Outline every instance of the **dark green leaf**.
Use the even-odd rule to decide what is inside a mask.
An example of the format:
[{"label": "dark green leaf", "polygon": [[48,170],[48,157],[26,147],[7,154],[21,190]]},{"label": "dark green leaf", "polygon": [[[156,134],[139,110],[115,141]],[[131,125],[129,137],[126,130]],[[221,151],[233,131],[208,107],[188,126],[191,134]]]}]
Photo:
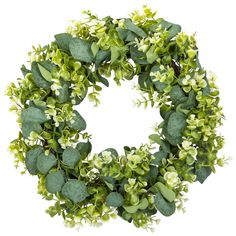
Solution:
[{"label": "dark green leaf", "polygon": [[168,155],[169,154],[165,152],[161,150],[161,151],[156,152],[152,155],[156,158],[152,161],[152,164],[160,166],[161,164],[162,159],[167,158]]},{"label": "dark green leaf", "polygon": [[59,89],[59,93],[58,98],[59,103],[64,103],[68,102],[69,98],[70,98],[69,87],[67,83],[66,83],[61,87],[63,88]]},{"label": "dark green leaf", "polygon": [[151,134],[149,137],[149,139],[156,143],[160,145],[161,149],[167,153],[170,153],[170,147],[169,143],[168,143],[160,138],[160,136],[156,134]]},{"label": "dark green leaf", "polygon": [[106,61],[110,60],[111,55],[111,51],[109,50],[101,50],[96,54],[95,63],[97,69],[104,61]]},{"label": "dark green leaf", "polygon": [[187,101],[186,101],[181,104],[181,108],[186,109],[191,109],[196,106],[196,93],[192,90],[191,90],[188,96]]},{"label": "dark green leaf", "polygon": [[72,38],[73,37],[69,34],[65,33],[60,33],[62,34],[58,34],[54,36],[56,40],[56,44],[57,43],[59,48],[66,51],[69,51],[69,45],[70,41]]},{"label": "dark green leaf", "polygon": [[87,197],[89,196],[88,191],[87,193],[87,188],[84,182],[83,181],[79,181],[75,179],[72,179],[65,183],[62,189],[62,195],[67,198],[74,202],[75,204],[81,202]]},{"label": "dark green leaf", "polygon": [[124,26],[125,24],[125,28],[131,31],[137,35],[144,38],[145,37],[147,37],[147,35],[144,30],[143,30],[139,27],[134,24],[130,19],[125,19]]},{"label": "dark green leaf", "polygon": [[64,151],[62,156],[63,162],[63,163],[72,168],[76,167],[75,166],[81,158],[80,152],[76,149],[71,147],[67,147]]},{"label": "dark green leaf", "polygon": [[149,64],[149,63],[146,58],[146,54],[138,50],[138,48],[133,46],[130,46],[130,54],[131,58],[134,62],[139,64],[142,65],[142,64],[145,65]]},{"label": "dark green leaf", "polygon": [[47,122],[47,119],[45,113],[41,110],[37,108],[33,107],[30,107],[22,111],[21,116],[22,123],[23,122],[27,123],[30,122],[37,123],[41,124],[45,122],[46,120]]},{"label": "dark green leaf", "polygon": [[186,97],[184,92],[179,85],[174,85],[176,86],[173,86],[170,92],[170,97],[174,105],[176,105],[183,102],[187,100],[187,97]]},{"label": "dark green leaf", "polygon": [[21,67],[21,71],[24,77],[29,73],[31,73],[31,71],[26,68],[25,65],[22,65]]},{"label": "dark green leaf", "polygon": [[37,62],[33,62],[31,66],[32,76],[33,74],[33,79],[36,85],[41,88],[48,89],[50,88],[51,84],[51,83],[44,79],[44,78],[41,74],[39,70]]},{"label": "dark green leaf", "polygon": [[37,159],[37,169],[43,174],[47,174],[49,170],[57,164],[57,160],[53,154],[51,152],[47,157],[43,152]]},{"label": "dark green leaf", "polygon": [[86,129],[86,122],[83,117],[78,113],[80,112],[74,111],[75,116],[73,117],[73,121],[68,122],[68,126],[73,129],[75,130],[82,131]]},{"label": "dark green leaf", "polygon": [[149,167],[150,169],[147,175],[144,176],[144,178],[148,183],[152,185],[155,184],[159,171],[158,172],[158,167],[154,166],[151,166]]},{"label": "dark green leaf", "polygon": [[166,138],[172,145],[176,145],[182,142],[182,134],[186,126],[186,115],[181,112],[177,111],[178,112],[173,112],[169,117],[167,121],[167,125],[164,127],[163,128],[163,132],[166,137]]},{"label": "dark green leaf", "polygon": [[198,181],[202,184],[203,182],[204,184],[204,181],[208,178],[212,171],[210,167],[201,167],[200,169],[196,170],[197,180]]},{"label": "dark green leaf", "polygon": [[119,207],[123,205],[124,202],[124,198],[123,197],[120,193],[116,192],[112,192],[107,196],[106,200],[106,204],[109,206],[115,207]]},{"label": "dark green leaf", "polygon": [[40,124],[35,122],[22,122],[22,134],[24,138],[28,138],[29,137],[31,132],[33,131],[39,133],[39,135],[42,131],[42,128]]},{"label": "dark green leaf", "polygon": [[99,81],[99,82],[103,83],[106,87],[109,87],[109,81],[98,73],[97,72],[97,77]]},{"label": "dark green leaf", "polygon": [[76,148],[80,153],[82,157],[83,158],[87,157],[91,151],[92,150],[92,146],[90,142],[89,141],[87,142],[81,142],[77,144]]},{"label": "dark green leaf", "polygon": [[172,39],[174,37],[180,32],[181,32],[181,26],[177,24],[173,24],[169,30],[168,28],[169,34],[169,35],[168,39]]},{"label": "dark green leaf", "polygon": [[91,48],[91,43],[88,41],[83,40],[78,38],[74,38],[70,40],[69,47],[71,54],[75,59],[80,61],[90,63],[94,61],[94,57]]},{"label": "dark green leaf", "polygon": [[46,176],[45,185],[46,188],[49,193],[53,193],[60,192],[62,188],[65,183],[65,177],[63,172],[61,171],[55,171],[57,172],[52,172],[50,173]]},{"label": "dark green leaf", "polygon": [[129,41],[134,41],[137,36],[136,34],[129,30],[121,28],[117,28],[118,33],[120,38],[124,41],[131,42]]},{"label": "dark green leaf", "polygon": [[155,206],[160,212],[162,214],[165,216],[170,216],[175,212],[176,208],[175,203],[173,202],[168,202],[163,198],[162,194],[158,191],[155,196],[154,199],[154,204]]},{"label": "dark green leaf", "polygon": [[37,147],[32,149],[26,153],[25,161],[26,167],[30,174],[35,175],[38,173],[37,164],[37,160],[38,156],[40,156],[43,152],[43,148],[41,147]]}]

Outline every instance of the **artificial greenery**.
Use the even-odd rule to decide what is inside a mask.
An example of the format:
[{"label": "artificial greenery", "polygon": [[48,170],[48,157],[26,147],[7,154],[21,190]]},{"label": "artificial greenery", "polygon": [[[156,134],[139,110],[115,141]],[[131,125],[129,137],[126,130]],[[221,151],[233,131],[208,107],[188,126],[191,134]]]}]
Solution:
[{"label": "artificial greenery", "polygon": [[[85,21],[73,21],[65,33],[55,35],[55,40],[44,47],[39,46],[29,53],[31,67],[22,66],[23,79],[19,79],[17,84],[12,83],[8,88],[7,93],[13,103],[11,110],[16,112],[21,129],[17,138],[11,142],[10,149],[14,154],[16,159],[15,164],[23,163],[30,174],[39,176],[38,193],[48,200],[56,201],[47,211],[51,216],[61,215],[67,224],[72,226],[86,222],[96,225],[117,215],[139,227],[150,228],[153,222],[158,222],[156,215],[170,216],[178,209],[184,210],[183,203],[185,199],[184,193],[188,191],[187,184],[197,181],[203,183],[210,174],[215,171],[215,165],[224,165],[224,159],[218,157],[218,152],[223,146],[224,138],[215,131],[222,123],[223,114],[219,102],[219,92],[215,82],[215,75],[206,71],[201,65],[199,61],[195,37],[182,32],[180,26],[156,17],[156,13],[144,5],[143,12],[135,11],[131,13],[130,18],[114,19],[109,16],[101,19],[87,11]],[[151,106],[159,110],[163,121],[154,127],[154,133],[149,135],[150,142],[139,147],[124,147],[124,153],[118,153],[115,149],[110,147],[99,153],[92,153],[91,135],[86,132],[86,122],[79,112],[79,105],[86,97],[96,105],[100,105],[99,96],[101,90],[109,86],[111,76],[119,86],[126,80],[137,80],[134,87],[141,93],[141,98],[136,101],[137,106]]]}]

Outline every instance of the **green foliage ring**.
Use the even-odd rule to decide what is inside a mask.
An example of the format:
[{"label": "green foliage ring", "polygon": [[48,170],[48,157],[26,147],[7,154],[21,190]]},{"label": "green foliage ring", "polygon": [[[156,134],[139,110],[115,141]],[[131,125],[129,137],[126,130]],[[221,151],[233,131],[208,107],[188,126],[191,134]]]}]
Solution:
[{"label": "green foliage ring", "polygon": [[[19,80],[17,85],[12,82],[6,93],[15,104],[10,108],[18,114],[21,130],[17,139],[12,141],[10,147],[16,158],[16,167],[21,162],[31,175],[37,175],[39,179],[38,186],[38,193],[48,200],[54,200],[55,204],[46,211],[52,216],[62,215],[66,223],[72,226],[86,222],[96,225],[118,215],[138,227],[149,228],[153,222],[159,222],[154,216],[158,211],[165,216],[171,216],[178,208],[183,210],[184,194],[188,190],[187,183],[198,181],[203,183],[210,174],[215,171],[216,164],[222,166],[225,160],[217,156],[219,150],[223,147],[224,139],[215,131],[222,123],[223,114],[219,102],[219,91],[215,84],[215,76],[211,73],[207,73],[200,64],[198,57],[198,50],[194,36],[189,36],[182,32],[180,26],[155,17],[156,13],[144,5],[142,13],[136,11],[131,14],[131,18],[123,19],[114,19],[109,16],[101,19],[87,11],[85,21],[74,21],[65,33],[55,35],[55,41],[43,47],[39,46],[29,53],[31,69],[21,66],[24,78]],[[141,92],[142,96],[135,104],[159,108],[163,121],[154,127],[154,133],[149,135],[150,142],[139,147],[124,147],[124,153],[120,154],[113,148],[109,148],[97,154],[92,154],[91,135],[86,132],[86,121],[75,109],[86,97],[99,106],[99,94],[104,86],[108,87],[112,71],[116,82],[119,86],[123,80],[131,80],[138,77],[136,88]]]}]

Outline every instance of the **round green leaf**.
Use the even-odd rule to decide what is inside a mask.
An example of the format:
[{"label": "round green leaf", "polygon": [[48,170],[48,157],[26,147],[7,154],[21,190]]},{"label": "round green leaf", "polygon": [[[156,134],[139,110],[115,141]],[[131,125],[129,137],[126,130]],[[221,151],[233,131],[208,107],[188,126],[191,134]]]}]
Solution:
[{"label": "round green leaf", "polygon": [[34,107],[30,107],[22,111],[21,116],[22,122],[26,122],[24,123],[30,122],[42,124],[43,123],[48,120],[47,119],[47,118],[45,114],[42,110],[39,109]]},{"label": "round green leaf", "polygon": [[64,151],[62,156],[63,160],[63,163],[72,168],[75,167],[75,166],[81,158],[80,152],[75,148],[69,147],[67,147]]},{"label": "round green leaf", "polygon": [[124,202],[124,198],[123,197],[120,193],[116,192],[112,192],[107,196],[106,200],[106,204],[109,206],[115,207],[119,207],[123,205]]},{"label": "round green leaf", "polygon": [[159,183],[158,181],[157,186],[164,198],[170,202],[173,202],[175,200],[176,196],[175,192],[174,192],[162,183],[160,181]]},{"label": "round green leaf", "polygon": [[43,150],[43,148],[41,147],[37,147],[33,149],[32,149],[26,153],[25,161],[26,167],[30,174],[35,175],[38,173],[37,164],[37,158],[42,154]]},{"label": "round green leaf", "polygon": [[90,142],[89,141],[87,142],[81,142],[77,144],[76,148],[80,153],[82,157],[83,158],[87,157],[90,152],[91,152],[92,148],[92,146]]},{"label": "round green leaf", "polygon": [[160,212],[162,214],[165,216],[170,216],[175,212],[176,208],[176,206],[174,202],[168,202],[163,198],[162,194],[158,191],[155,196],[154,199],[154,204],[155,206]]},{"label": "round green leaf", "polygon": [[68,126],[75,130],[82,131],[86,129],[86,122],[83,117],[78,113],[80,112],[74,111],[75,116],[74,116],[72,121],[68,122]]},{"label": "round green leaf", "polygon": [[60,192],[65,182],[65,179],[63,171],[56,171],[58,172],[54,172],[50,173],[46,176],[45,185],[46,188],[49,193],[53,193]]},{"label": "round green leaf", "polygon": [[67,198],[74,202],[74,203],[78,203],[82,201],[88,196],[89,196],[88,191],[87,193],[87,188],[84,182],[82,181],[80,181],[73,179],[65,183],[65,184],[62,189],[62,195]]},{"label": "round green leaf", "polygon": [[54,155],[50,153],[48,156],[43,153],[37,158],[37,169],[43,174],[47,174],[49,170],[57,164],[57,160],[55,156]]}]

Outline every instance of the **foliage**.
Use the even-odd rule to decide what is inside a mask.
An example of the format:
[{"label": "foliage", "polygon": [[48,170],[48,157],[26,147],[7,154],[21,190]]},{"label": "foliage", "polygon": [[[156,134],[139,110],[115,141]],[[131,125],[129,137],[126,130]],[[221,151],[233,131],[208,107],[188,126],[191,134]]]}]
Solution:
[{"label": "foliage", "polygon": [[[128,19],[114,19],[107,17],[100,19],[89,11],[85,12],[87,18],[83,21],[73,21],[66,33],[57,34],[53,42],[43,47],[34,48],[30,54],[30,69],[22,66],[23,79],[19,79],[17,84],[11,83],[6,91],[13,103],[11,110],[16,112],[21,130],[17,139],[13,140],[10,147],[16,158],[15,164],[23,163],[30,174],[39,176],[38,193],[48,200],[55,200],[55,204],[48,208],[47,212],[52,216],[61,214],[66,223],[71,226],[85,222],[96,225],[118,215],[128,222],[133,222],[136,227],[150,228],[153,222],[158,222],[154,215],[158,212],[165,216],[170,216],[178,209],[183,209],[184,194],[187,190],[186,182],[198,181],[202,184],[210,174],[215,171],[216,164],[223,166],[224,159],[218,157],[218,152],[223,146],[224,138],[216,133],[216,128],[222,125],[223,114],[219,102],[219,92],[215,82],[215,75],[204,70],[199,63],[198,50],[194,36],[189,36],[181,30],[180,26],[156,17],[156,12],[152,12],[150,8],[143,6],[143,12],[134,11]],[[155,127],[154,133],[149,136],[150,142],[139,147],[124,147],[124,152],[120,154],[113,148],[109,147],[99,153],[92,153],[91,135],[86,132],[86,122],[82,115],[83,111],[75,110],[86,97],[96,105],[100,104],[99,95],[104,86],[108,87],[111,75],[114,75],[114,80],[119,86],[125,80],[139,79],[135,87],[142,94],[136,105],[152,106],[159,109],[163,121]]]}]

